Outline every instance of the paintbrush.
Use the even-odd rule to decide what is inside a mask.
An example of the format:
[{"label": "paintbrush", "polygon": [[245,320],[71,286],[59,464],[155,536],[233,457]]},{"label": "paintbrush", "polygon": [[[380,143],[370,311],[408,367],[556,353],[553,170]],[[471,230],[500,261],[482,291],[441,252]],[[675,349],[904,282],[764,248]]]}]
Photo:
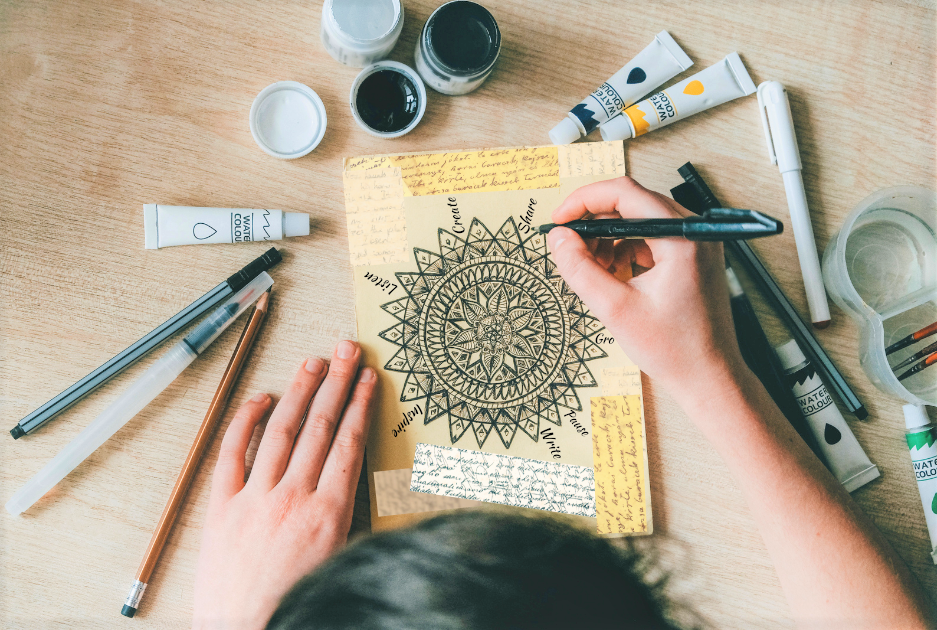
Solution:
[{"label": "paintbrush", "polygon": [[937,351],[937,342],[935,342],[907,358],[900,363],[892,367],[892,371],[900,369],[928,355]]},{"label": "paintbrush", "polygon": [[933,334],[937,333],[937,322],[935,322],[894,343],[886,348],[886,355],[889,354],[913,344]]},{"label": "paintbrush", "polygon": [[910,369],[897,377],[899,380],[903,380],[929,367],[937,362],[937,352],[932,353],[919,363],[915,365]]}]

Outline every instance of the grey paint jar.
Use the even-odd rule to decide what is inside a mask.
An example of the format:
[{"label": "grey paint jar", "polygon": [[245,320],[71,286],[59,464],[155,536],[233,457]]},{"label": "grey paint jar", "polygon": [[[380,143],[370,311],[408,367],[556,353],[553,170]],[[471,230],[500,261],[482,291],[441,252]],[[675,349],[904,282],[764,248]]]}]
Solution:
[{"label": "grey paint jar", "polygon": [[501,45],[501,35],[497,23],[491,13],[481,5],[467,0],[455,0],[438,7],[428,18],[417,41],[415,53],[415,67],[426,84],[442,94],[457,95],[469,93],[481,85],[491,72],[499,56]]},{"label": "grey paint jar", "polygon": [[320,35],[323,45],[332,57],[345,65],[362,68],[387,57],[396,43],[403,28],[404,10],[400,0],[326,0],[323,4]]}]

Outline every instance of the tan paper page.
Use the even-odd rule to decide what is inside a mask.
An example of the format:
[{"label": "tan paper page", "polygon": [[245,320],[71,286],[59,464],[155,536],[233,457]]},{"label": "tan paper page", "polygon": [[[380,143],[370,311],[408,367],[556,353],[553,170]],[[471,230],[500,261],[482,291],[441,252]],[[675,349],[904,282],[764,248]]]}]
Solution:
[{"label": "tan paper page", "polygon": [[[358,334],[367,364],[380,371],[380,393],[367,450],[373,528],[377,530],[409,522],[406,471],[412,467],[417,443],[593,468],[590,400],[591,396],[641,394],[636,368],[609,334],[559,276],[536,225],[550,222],[551,211],[576,187],[626,174],[622,144],[614,142],[352,158],[345,159],[344,180],[350,251],[355,283]],[[428,503],[450,508],[472,504],[454,499],[431,501],[416,496],[411,509],[425,517]],[[398,471],[384,476],[375,485],[375,473]],[[377,486],[390,500],[378,501]]]}]

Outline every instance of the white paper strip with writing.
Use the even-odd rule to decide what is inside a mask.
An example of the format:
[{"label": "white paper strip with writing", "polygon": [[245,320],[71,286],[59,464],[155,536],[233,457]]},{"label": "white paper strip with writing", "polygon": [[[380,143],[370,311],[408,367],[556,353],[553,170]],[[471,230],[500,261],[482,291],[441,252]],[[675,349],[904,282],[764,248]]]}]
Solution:
[{"label": "white paper strip with writing", "polygon": [[592,468],[429,444],[418,443],[416,449],[410,487],[411,491],[591,517],[596,517],[594,474]]}]

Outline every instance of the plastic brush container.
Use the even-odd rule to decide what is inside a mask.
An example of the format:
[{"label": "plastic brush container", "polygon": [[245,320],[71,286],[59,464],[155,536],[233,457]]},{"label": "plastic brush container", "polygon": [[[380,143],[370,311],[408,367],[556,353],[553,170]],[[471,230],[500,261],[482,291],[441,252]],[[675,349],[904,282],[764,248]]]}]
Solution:
[{"label": "plastic brush container", "polygon": [[861,366],[871,381],[880,389],[912,403],[937,405],[937,367],[930,367],[900,382],[891,368],[937,339],[930,337],[886,356],[885,347],[937,321],[937,193],[920,187],[902,186],[881,190],[867,197],[849,214],[841,230],[829,243],[824,253],[822,267],[827,292],[836,304],[858,322],[860,328],[859,351]]}]

